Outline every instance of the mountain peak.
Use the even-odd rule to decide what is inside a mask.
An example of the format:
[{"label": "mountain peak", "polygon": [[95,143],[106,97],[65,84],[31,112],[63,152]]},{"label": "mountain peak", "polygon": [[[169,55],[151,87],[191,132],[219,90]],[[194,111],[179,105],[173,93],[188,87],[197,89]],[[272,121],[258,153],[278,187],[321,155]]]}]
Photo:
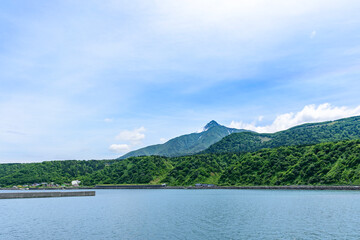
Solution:
[{"label": "mountain peak", "polygon": [[128,153],[120,157],[119,159],[125,159],[130,157],[139,156],[147,156],[154,155],[170,157],[181,156],[198,153],[205,150],[213,144],[219,141],[226,136],[232,133],[237,132],[241,132],[245,130],[237,129],[231,129],[221,125],[216,122],[217,121],[211,120],[203,129],[193,133],[184,135],[171,139],[165,143],[148,146]]},{"label": "mountain peak", "polygon": [[206,125],[204,128],[205,131],[211,128],[217,126],[221,126],[215,121],[213,120],[211,121],[207,124]]}]

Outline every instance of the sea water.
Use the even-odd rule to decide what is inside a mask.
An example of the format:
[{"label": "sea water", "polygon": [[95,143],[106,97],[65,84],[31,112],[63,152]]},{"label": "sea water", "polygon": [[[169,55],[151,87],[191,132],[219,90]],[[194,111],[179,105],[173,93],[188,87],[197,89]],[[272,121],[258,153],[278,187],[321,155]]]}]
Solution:
[{"label": "sea water", "polygon": [[96,197],[84,197],[21,199],[8,199],[0,200],[0,239],[140,239],[265,239],[360,239],[360,192],[354,191],[316,191],[294,190],[153,190],[146,189],[141,190],[133,189],[129,190],[96,190]]}]

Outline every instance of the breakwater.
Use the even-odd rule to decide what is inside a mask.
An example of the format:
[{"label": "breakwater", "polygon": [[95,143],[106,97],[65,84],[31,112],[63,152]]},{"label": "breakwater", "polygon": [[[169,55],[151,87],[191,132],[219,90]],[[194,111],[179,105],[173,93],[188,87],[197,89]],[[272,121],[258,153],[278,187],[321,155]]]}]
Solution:
[{"label": "breakwater", "polygon": [[0,193],[0,199],[6,199],[25,198],[42,198],[61,197],[71,197],[90,196],[95,196],[95,191],[84,191],[64,192],[66,191],[59,192],[55,192],[50,191],[46,192],[25,192],[5,193]]}]

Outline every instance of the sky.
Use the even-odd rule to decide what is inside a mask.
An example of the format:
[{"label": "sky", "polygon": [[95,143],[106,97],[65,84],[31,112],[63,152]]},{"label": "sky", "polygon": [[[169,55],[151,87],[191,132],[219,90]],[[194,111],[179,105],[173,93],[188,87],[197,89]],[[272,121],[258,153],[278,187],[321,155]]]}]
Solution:
[{"label": "sky", "polygon": [[119,0],[35,1],[19,0],[15,1],[0,1],[0,163],[27,162],[73,159],[109,159],[118,157],[129,151],[149,145],[161,143],[179,135],[196,132],[212,120],[229,127],[244,128],[260,132],[276,132],[302,123],[332,120],[360,114],[360,2],[356,0],[304,0],[300,1],[288,0]]}]

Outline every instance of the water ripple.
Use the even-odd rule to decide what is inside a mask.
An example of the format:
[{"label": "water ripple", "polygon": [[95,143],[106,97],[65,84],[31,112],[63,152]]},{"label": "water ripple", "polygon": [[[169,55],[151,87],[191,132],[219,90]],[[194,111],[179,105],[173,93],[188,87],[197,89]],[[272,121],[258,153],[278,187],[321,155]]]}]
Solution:
[{"label": "water ripple", "polygon": [[98,190],[96,197],[0,200],[0,239],[120,239],[240,239],[360,239],[360,233],[358,229],[360,222],[360,193],[348,191],[322,191],[238,190]]}]

